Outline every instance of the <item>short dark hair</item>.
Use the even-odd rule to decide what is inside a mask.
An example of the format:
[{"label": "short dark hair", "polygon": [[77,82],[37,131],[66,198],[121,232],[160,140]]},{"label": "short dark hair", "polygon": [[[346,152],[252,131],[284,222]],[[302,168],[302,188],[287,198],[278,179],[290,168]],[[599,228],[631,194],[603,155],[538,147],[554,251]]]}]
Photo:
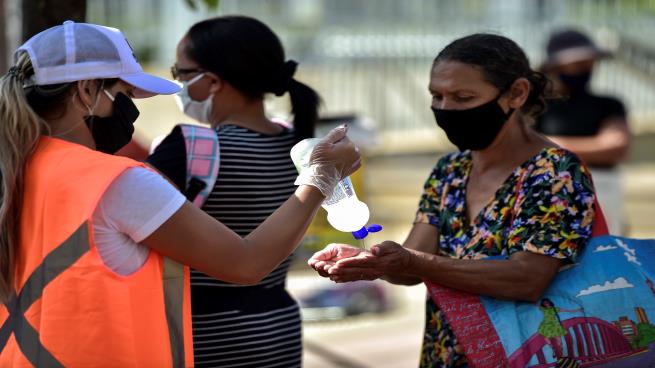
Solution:
[{"label": "short dark hair", "polygon": [[521,47],[510,39],[499,35],[482,33],[477,33],[455,40],[441,50],[434,60],[434,65],[442,61],[455,61],[475,66],[481,70],[485,79],[502,92],[506,92],[518,78],[525,78],[531,83],[531,91],[521,111],[525,114],[535,118],[546,110],[546,99],[550,97],[550,82],[544,74],[531,68],[527,57]]},{"label": "short dark hair", "polygon": [[294,117],[294,126],[298,139],[313,136],[315,124],[318,119],[318,110],[321,101],[317,93],[311,88],[293,78],[296,65],[294,61],[285,61],[285,54],[281,42],[272,30],[262,22],[253,18],[242,16],[223,16],[205,20],[194,24],[186,35],[188,42],[185,52],[187,56],[196,62],[204,69],[214,73],[245,95],[249,97],[259,98],[266,93],[274,93],[279,96],[289,91]]}]

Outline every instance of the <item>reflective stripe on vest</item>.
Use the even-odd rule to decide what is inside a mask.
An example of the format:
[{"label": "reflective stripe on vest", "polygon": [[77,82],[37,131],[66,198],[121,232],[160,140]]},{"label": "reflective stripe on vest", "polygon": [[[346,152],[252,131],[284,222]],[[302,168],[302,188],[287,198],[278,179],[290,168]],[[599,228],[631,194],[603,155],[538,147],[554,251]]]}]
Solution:
[{"label": "reflective stripe on vest", "polygon": [[6,304],[0,306],[0,366],[26,366],[49,367],[77,366],[192,367],[193,363],[188,268],[167,259],[153,251],[139,270],[127,276],[117,275],[105,267],[94,243],[91,215],[103,193],[113,180],[125,170],[140,165],[130,160],[104,155],[70,143],[45,137],[29,162],[21,218],[21,240],[17,255],[17,274],[13,293]]},{"label": "reflective stripe on vest", "polygon": [[169,331],[169,336],[171,347],[173,367],[185,367],[184,336],[183,316],[184,284],[184,266],[168,258],[164,258],[164,269],[163,273],[165,305],[166,309],[166,315]]},{"label": "reflective stripe on vest", "polygon": [[[0,329],[0,351],[3,350],[11,334],[14,333],[15,339],[25,357],[36,367],[64,367],[41,343],[38,333],[25,318],[24,313],[33,303],[41,297],[44,289],[50,282],[76,262],[84,254],[89,250],[88,241],[89,237],[88,224],[84,223],[81,227],[63,243],[45,257],[43,261],[30,276],[19,294],[11,296],[9,302],[5,304],[9,312],[9,316]],[[165,257],[164,262],[164,290],[167,322],[169,329],[172,355],[173,367],[185,367],[185,361],[183,327],[183,302],[184,284],[183,277],[184,269],[182,265]]]},{"label": "reflective stripe on vest", "polygon": [[65,241],[44,258],[43,262],[31,274],[18,295],[13,294],[6,306],[9,311],[9,317],[0,329],[0,351],[3,350],[12,332],[14,333],[16,341],[24,355],[35,367],[63,367],[40,342],[38,333],[25,318],[24,313],[34,302],[40,298],[45,287],[54,279],[72,265],[85,253],[89,250],[88,244],[89,234],[86,222]]}]

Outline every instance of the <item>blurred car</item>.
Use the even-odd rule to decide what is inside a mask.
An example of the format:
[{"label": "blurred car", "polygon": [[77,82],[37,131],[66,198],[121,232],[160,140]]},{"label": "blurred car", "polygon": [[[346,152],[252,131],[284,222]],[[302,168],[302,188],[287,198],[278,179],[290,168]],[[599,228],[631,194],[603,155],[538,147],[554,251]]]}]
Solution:
[{"label": "blurred car", "polygon": [[303,297],[299,298],[303,321],[310,321],[336,320],[352,316],[370,313],[382,313],[390,310],[392,306],[388,293],[385,289],[383,282],[375,281],[359,281],[355,282],[338,284],[330,284],[315,291]]}]

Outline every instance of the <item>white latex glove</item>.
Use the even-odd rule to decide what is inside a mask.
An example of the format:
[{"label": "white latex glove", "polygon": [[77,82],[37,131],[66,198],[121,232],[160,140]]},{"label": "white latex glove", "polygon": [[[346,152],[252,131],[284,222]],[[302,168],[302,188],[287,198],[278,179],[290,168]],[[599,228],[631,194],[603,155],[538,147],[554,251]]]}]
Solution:
[{"label": "white latex glove", "polygon": [[329,198],[338,182],[358,169],[361,163],[358,148],[347,138],[347,126],[343,125],[332,130],[315,146],[311,154],[308,167],[302,169],[295,182],[296,185],[310,185],[318,188],[325,197]]}]

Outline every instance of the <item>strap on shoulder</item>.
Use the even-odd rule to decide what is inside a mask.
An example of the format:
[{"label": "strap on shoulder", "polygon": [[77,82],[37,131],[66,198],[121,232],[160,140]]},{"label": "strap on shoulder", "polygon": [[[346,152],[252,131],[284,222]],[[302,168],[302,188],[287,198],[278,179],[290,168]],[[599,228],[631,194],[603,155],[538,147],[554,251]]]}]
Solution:
[{"label": "strap on shoulder", "polygon": [[[174,129],[180,129],[185,140],[186,154],[186,186],[184,193],[188,200],[200,208],[204,203],[214,187],[218,175],[220,164],[220,157],[219,142],[216,130],[201,126],[189,124],[177,124]],[[272,119],[273,122],[283,127],[289,129],[292,125],[280,119]],[[152,146],[151,153],[161,140],[159,138]]]},{"label": "strap on shoulder", "polygon": [[294,127],[289,123],[281,119],[276,118],[272,118],[271,121],[287,129],[290,129]]},{"label": "strap on shoulder", "polygon": [[218,176],[220,159],[219,141],[215,130],[205,127],[188,124],[180,124],[175,127],[180,129],[185,140],[186,152],[186,180],[187,186],[185,192],[186,198],[199,208],[203,205],[210,193],[213,189]]},{"label": "strap on shoulder", "polygon": [[594,221],[592,227],[592,237],[602,236],[605,235],[609,235],[609,229],[602,209],[596,197],[594,205],[595,214]]},{"label": "strap on shoulder", "polygon": [[[600,205],[595,187],[593,183],[593,172],[592,175],[592,186],[594,189],[594,198],[595,196],[594,205],[594,218],[592,226],[592,237],[604,236],[605,235],[610,235],[609,230],[605,216],[603,211]],[[582,164],[588,169],[588,167],[581,157],[576,155]]]}]

